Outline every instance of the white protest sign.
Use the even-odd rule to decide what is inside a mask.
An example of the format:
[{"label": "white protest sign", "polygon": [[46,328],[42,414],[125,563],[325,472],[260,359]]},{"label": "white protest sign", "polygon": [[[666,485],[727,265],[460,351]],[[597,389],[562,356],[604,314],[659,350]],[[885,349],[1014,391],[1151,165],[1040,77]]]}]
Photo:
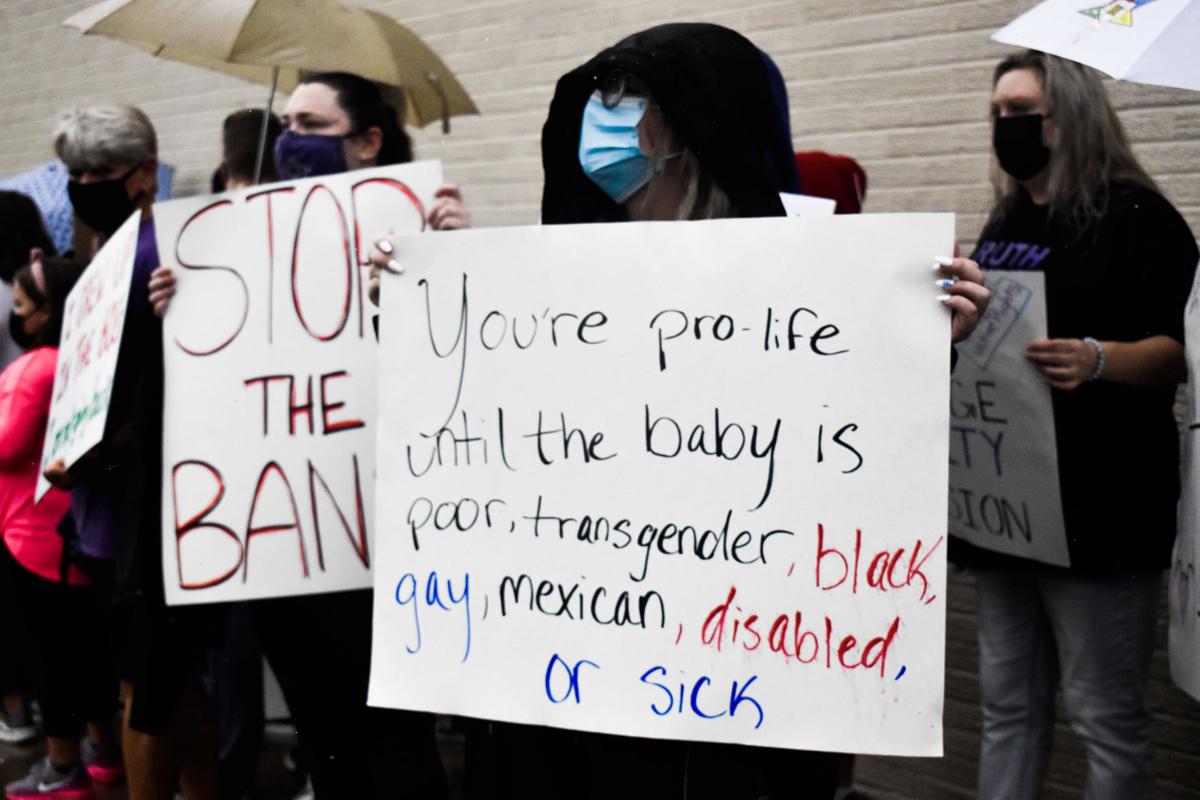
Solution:
[{"label": "white protest sign", "polygon": [[439,162],[422,162],[257,187],[223,195],[185,199],[154,207],[161,259],[174,266],[179,288],[164,321],[165,400],[163,500],[163,567],[168,603],[177,604],[307,594],[369,586],[373,554],[376,370],[375,308],[367,298],[367,259],[373,239],[382,232],[419,232],[442,173]]},{"label": "white protest sign", "polygon": [[378,514],[371,704],[611,733],[853,752],[940,755],[943,675],[949,315],[936,301],[929,266],[954,240],[951,215],[886,215],[510,228],[409,238],[401,243],[408,272],[382,286]]},{"label": "white protest sign", "polygon": [[51,405],[34,500],[39,500],[51,486],[40,473],[54,460],[62,458],[68,469],[103,439],[127,308],[142,213],[137,212],[124,222],[94,257],[66,298]]},{"label": "white protest sign", "polygon": [[1185,691],[1200,701],[1200,585],[1197,574],[1197,565],[1200,561],[1200,392],[1196,389],[1200,378],[1200,271],[1198,271],[1185,311],[1185,348],[1189,371],[1187,387],[1188,405],[1187,431],[1184,437],[1178,527],[1171,563],[1168,591],[1169,623],[1169,659],[1172,678]]},{"label": "white protest sign", "polygon": [[987,270],[987,282],[993,293],[991,303],[973,334],[958,347],[959,357],[951,382],[949,531],[974,545],[1005,554],[1063,566],[1070,565],[1059,487],[1055,430],[1049,387],[1024,353],[1031,342],[1046,337],[1044,278],[1040,272]]},{"label": "white protest sign", "polygon": [[833,215],[836,208],[836,201],[827,198],[791,193],[780,192],[779,196],[788,216],[800,216],[813,214],[818,215]]}]

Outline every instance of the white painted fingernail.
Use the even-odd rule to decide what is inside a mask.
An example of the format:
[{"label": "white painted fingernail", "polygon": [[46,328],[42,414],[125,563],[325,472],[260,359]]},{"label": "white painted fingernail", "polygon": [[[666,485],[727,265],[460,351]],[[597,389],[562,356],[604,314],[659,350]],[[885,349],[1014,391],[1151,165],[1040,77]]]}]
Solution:
[{"label": "white painted fingernail", "polygon": [[952,265],[954,260],[952,257],[940,256],[935,258],[935,262],[937,265],[947,267]]},{"label": "white painted fingernail", "polygon": [[943,288],[949,288],[955,285],[957,281],[954,279],[941,279],[934,281],[934,285]]},{"label": "white painted fingernail", "polygon": [[948,302],[951,298],[951,295],[939,295],[936,299],[940,302],[944,304]]},{"label": "white painted fingernail", "polygon": [[387,264],[387,269],[395,274],[403,274],[404,270],[401,264],[396,259],[390,259]]},{"label": "white painted fingernail", "polygon": [[376,243],[379,250],[388,255],[392,255],[394,251],[390,242],[386,239],[381,239]]}]

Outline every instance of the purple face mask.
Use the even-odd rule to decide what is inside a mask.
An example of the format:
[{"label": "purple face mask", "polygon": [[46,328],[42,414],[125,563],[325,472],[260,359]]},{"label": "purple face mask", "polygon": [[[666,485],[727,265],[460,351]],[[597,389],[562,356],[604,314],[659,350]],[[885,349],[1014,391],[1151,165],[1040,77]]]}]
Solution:
[{"label": "purple face mask", "polygon": [[334,135],[301,134],[290,131],[286,131],[277,138],[275,145],[275,161],[278,173],[282,180],[288,180],[341,173],[347,170],[343,146],[343,136]]}]

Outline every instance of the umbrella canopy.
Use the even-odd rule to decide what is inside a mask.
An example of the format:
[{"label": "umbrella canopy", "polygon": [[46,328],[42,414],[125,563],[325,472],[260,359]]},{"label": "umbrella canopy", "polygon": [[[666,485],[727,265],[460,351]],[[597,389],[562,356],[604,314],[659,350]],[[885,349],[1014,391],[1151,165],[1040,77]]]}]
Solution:
[{"label": "umbrella canopy", "polygon": [[271,83],[277,74],[279,87],[290,92],[305,72],[346,71],[403,90],[405,121],[421,126],[440,118],[447,129],[449,116],[479,113],[473,101],[442,60],[414,32],[384,14],[328,0],[105,0],[70,17],[63,23],[86,34],[102,34],[137,46],[156,56],[184,62],[259,83]]},{"label": "umbrella canopy", "polygon": [[1094,67],[1117,79],[1200,91],[1200,0],[1122,0],[1098,4],[1093,0],[1046,0],[992,35],[995,41],[1039,50]]}]

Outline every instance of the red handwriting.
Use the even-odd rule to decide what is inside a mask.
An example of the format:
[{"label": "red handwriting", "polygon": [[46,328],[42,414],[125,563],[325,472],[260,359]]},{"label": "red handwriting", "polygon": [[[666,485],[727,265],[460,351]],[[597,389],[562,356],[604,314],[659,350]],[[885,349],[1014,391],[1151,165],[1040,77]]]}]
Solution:
[{"label": "red handwriting", "polygon": [[[309,434],[315,434],[313,386],[315,381],[311,375],[300,378],[290,374],[270,374],[247,379],[243,382],[246,387],[257,385],[261,387],[262,405],[263,437],[270,434],[270,388],[273,383],[285,383],[287,387],[288,434],[295,437],[297,418],[306,420]],[[332,419],[333,414],[346,407],[346,402],[332,398],[330,383],[336,379],[349,378],[349,373],[344,370],[321,374],[318,379],[321,433],[325,435],[365,427],[365,422],[359,418]],[[297,393],[297,386],[303,386],[301,397]]]},{"label": "red handwriting", "polygon": [[[371,243],[364,241],[360,218],[380,204],[374,201],[359,208],[359,192],[386,193],[397,196],[402,204],[414,207],[424,221],[424,208],[408,186],[392,179],[374,178],[355,183],[350,190],[349,214],[332,187],[320,182],[311,186],[297,207],[279,202],[295,192],[295,187],[278,187],[233,199],[223,199],[200,209],[185,221],[174,238],[174,261],[182,269],[205,277],[206,289],[216,302],[228,304],[240,311],[224,330],[215,332],[216,344],[198,344],[189,330],[175,339],[175,346],[191,356],[204,357],[221,352],[244,334],[252,305],[261,306],[266,343],[273,343],[276,324],[276,262],[283,258],[290,275],[287,306],[303,331],[315,342],[335,341],[346,333],[351,316],[357,309],[359,339],[369,336],[365,320],[365,268]],[[262,199],[262,247],[248,241],[238,252],[248,254],[233,264],[197,264],[182,255],[194,240],[212,236],[216,226],[230,224],[251,202]],[[306,253],[301,243],[317,231],[332,232],[339,243],[340,254],[335,272],[342,277],[333,291],[302,290],[310,284],[313,271],[328,272],[329,263],[316,263],[316,253]],[[246,277],[265,274],[266,297],[254,296]],[[209,332],[213,323],[206,317],[194,332]],[[291,242],[291,252],[280,253],[276,242]],[[285,227],[286,234],[276,235],[276,223]]]},{"label": "red handwriting", "polygon": [[880,592],[914,587],[919,589],[919,600],[927,605],[936,599],[936,595],[929,594],[930,584],[923,570],[926,562],[941,545],[945,537],[939,536],[931,547],[918,538],[911,549],[901,548],[863,554],[863,531],[856,530],[853,548],[849,555],[831,544],[827,546],[824,525],[818,524],[815,570],[815,585],[826,592],[848,585],[849,590],[856,594],[862,586]]},{"label": "red handwriting", "polygon": [[[358,457],[352,456],[351,466],[354,494],[352,500],[354,527],[332,490],[326,477],[311,460],[307,460],[308,517],[302,519],[292,482],[283,466],[275,461],[268,462],[260,471],[244,517],[227,507],[225,477],[214,464],[196,459],[183,460],[174,465],[171,472],[179,588],[187,590],[205,589],[225,583],[241,570],[243,583],[248,581],[251,556],[251,542],[257,537],[270,534],[289,534],[294,537],[299,576],[311,578],[307,542],[310,538],[317,554],[318,569],[326,571],[323,524],[329,515],[322,510],[330,508],[346,536],[353,556],[366,568],[370,567],[365,507]],[[181,509],[183,498],[207,498],[186,510]],[[202,550],[191,550],[185,544],[189,537],[196,537]],[[228,519],[246,519],[240,533],[229,524]],[[267,569],[276,574],[283,568],[273,562]],[[213,536],[231,547],[214,547]],[[281,507],[284,511],[281,518],[275,516]],[[207,536],[208,546],[202,547]]]},{"label": "red handwriting", "polygon": [[715,606],[707,615],[700,630],[701,643],[722,650],[723,645],[753,653],[764,648],[781,656],[804,664],[823,663],[826,669],[842,668],[846,670],[877,669],[881,678],[885,676],[887,656],[901,625],[901,619],[898,615],[892,619],[885,633],[867,639],[860,647],[860,637],[839,632],[836,636],[834,622],[830,616],[815,616],[815,622],[805,620],[803,612],[779,613],[768,621],[757,613],[747,613],[735,602],[737,586],[731,586],[724,601]]}]

